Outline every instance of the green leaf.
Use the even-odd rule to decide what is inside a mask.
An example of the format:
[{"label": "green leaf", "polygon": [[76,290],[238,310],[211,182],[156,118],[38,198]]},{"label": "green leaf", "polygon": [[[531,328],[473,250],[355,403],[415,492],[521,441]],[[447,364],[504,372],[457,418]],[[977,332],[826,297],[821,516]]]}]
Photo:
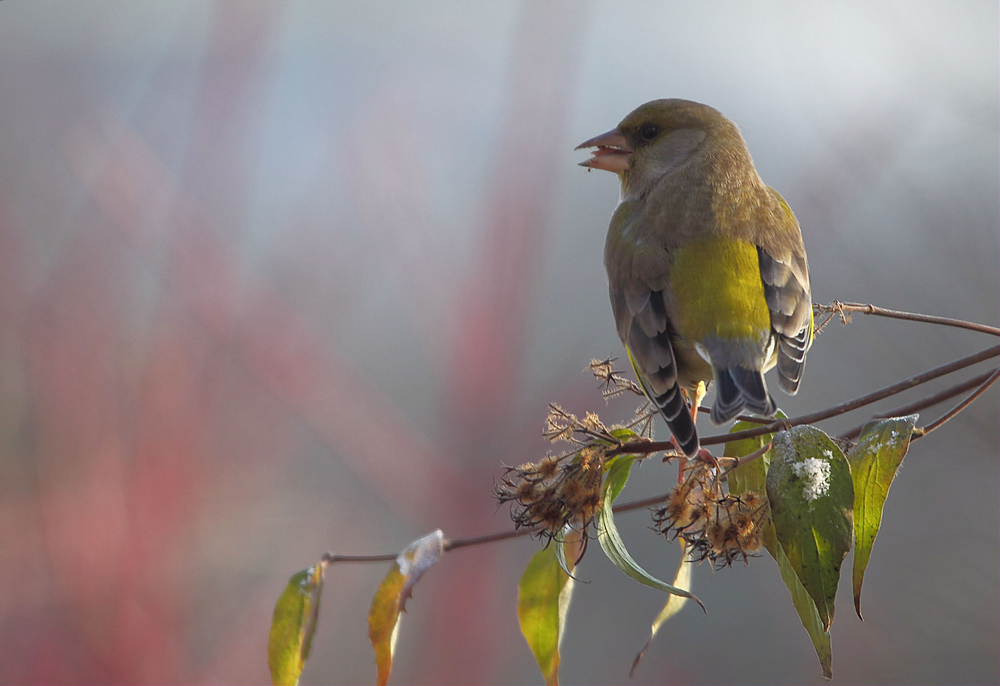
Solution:
[{"label": "green leaf", "polygon": [[832,650],[830,633],[824,626],[815,602],[803,585],[788,560],[780,544],[775,541],[775,550],[772,554],[775,558],[782,579],[790,593],[794,607],[813,644],[823,672],[824,678],[828,680],[832,678]]},{"label": "green leaf", "polygon": [[853,588],[855,608],[859,618],[863,619],[860,607],[862,583],[875,538],[880,527],[883,509],[889,488],[906,453],[918,415],[914,414],[906,417],[883,419],[870,422],[864,426],[857,445],[846,455],[852,471],[855,496],[853,511],[856,546],[853,564]]},{"label": "green leaf", "polygon": [[[765,492],[766,471],[770,458],[770,450],[764,455],[729,472],[728,479],[729,492],[734,495],[749,491]],[[764,447],[772,438],[774,434],[766,434],[761,436],[726,442],[724,449],[724,455],[728,457],[745,457]],[[749,422],[741,421],[734,424],[729,433],[733,433],[749,429],[759,428],[760,424]],[[775,415],[775,419],[783,419],[787,416],[779,410]]]},{"label": "green leaf", "polygon": [[[678,612],[684,605],[687,599],[681,595],[670,594],[664,606],[651,625],[651,635],[634,659],[629,674],[631,678],[642,657],[653,641],[661,626]],[[672,585],[687,591],[691,590],[691,582],[693,562],[688,555],[689,550],[684,540],[680,538],[681,550],[681,559]]]},{"label": "green leaf", "polygon": [[317,622],[325,565],[319,564],[294,574],[276,603],[271,624],[268,647],[268,663],[273,685],[292,685],[297,684],[310,650]]},{"label": "green leaf", "polygon": [[623,428],[614,428],[609,430],[609,434],[615,438],[623,442],[628,442],[640,438],[639,434],[630,429],[621,427]]},{"label": "green leaf", "polygon": [[573,586],[573,579],[563,570],[557,557],[557,551],[563,547],[562,542],[555,541],[550,545],[536,553],[529,562],[518,584],[517,613],[521,631],[533,654],[547,685],[558,684],[558,672],[560,660],[559,648],[565,624],[565,617],[569,607]]},{"label": "green leaf", "polygon": [[609,461],[602,490],[601,506],[598,518],[598,541],[602,549],[613,564],[630,577],[647,586],[693,600],[705,609],[701,601],[687,590],[664,582],[651,575],[638,565],[628,552],[614,522],[613,503],[626,484],[635,457],[629,455],[621,455]]},{"label": "green leaf", "polygon": [[442,530],[437,530],[412,543],[399,555],[373,597],[368,616],[369,637],[376,654],[377,682],[379,686],[387,684],[390,675],[395,644],[398,633],[400,612],[405,611],[405,602],[412,594],[412,587],[430,567],[438,561],[443,553],[444,537]]},{"label": "green leaf", "polygon": [[[789,592],[795,609],[812,642],[826,679],[832,678],[832,653],[830,633],[824,629],[815,603],[805,589],[789,562],[775,535],[773,523],[769,519],[763,541],[765,547],[777,564],[781,577]],[[771,459],[771,450],[760,457],[733,470],[729,475],[730,494],[737,495],[749,491],[765,491],[767,470]],[[725,456],[744,457],[763,447],[772,435],[726,443]],[[730,432],[741,431],[756,426],[747,422],[738,422]],[[785,418],[780,412],[777,416]]]},{"label": "green leaf", "polygon": [[[727,478],[730,495],[739,495],[749,491],[766,493],[766,476],[771,454],[770,450],[759,457],[730,471]],[[742,458],[755,452],[771,441],[773,434],[766,434],[762,436],[727,442],[725,446],[725,456]],[[777,540],[769,517],[762,542],[771,556],[777,560]],[[734,424],[730,433],[758,427],[755,423],[741,421]],[[779,411],[775,417],[784,418],[784,414]]]},{"label": "green leaf", "polygon": [[835,599],[841,564],[852,544],[854,488],[848,463],[838,446],[821,430],[808,426],[800,426],[777,434],[774,438],[766,484],[776,536],[792,568],[815,603],[825,631],[829,630],[834,615]]}]

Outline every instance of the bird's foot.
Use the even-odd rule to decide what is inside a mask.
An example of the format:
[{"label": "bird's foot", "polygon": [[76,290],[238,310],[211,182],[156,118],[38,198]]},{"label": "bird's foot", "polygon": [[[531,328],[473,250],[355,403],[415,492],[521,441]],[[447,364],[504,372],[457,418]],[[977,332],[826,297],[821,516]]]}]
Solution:
[{"label": "bird's foot", "polygon": [[700,448],[696,456],[696,458],[701,460],[715,469],[717,473],[721,473],[722,469],[719,461],[708,449]]}]

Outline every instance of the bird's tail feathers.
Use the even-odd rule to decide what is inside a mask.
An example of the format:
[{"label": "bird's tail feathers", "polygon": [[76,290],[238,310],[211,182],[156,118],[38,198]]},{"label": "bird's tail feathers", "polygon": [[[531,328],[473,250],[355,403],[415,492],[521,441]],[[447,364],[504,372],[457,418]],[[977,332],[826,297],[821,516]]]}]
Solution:
[{"label": "bird's tail feathers", "polygon": [[762,372],[738,366],[718,370],[716,377],[716,397],[711,413],[712,422],[722,424],[736,417],[744,408],[755,414],[769,416],[774,414],[776,407],[767,389]]}]

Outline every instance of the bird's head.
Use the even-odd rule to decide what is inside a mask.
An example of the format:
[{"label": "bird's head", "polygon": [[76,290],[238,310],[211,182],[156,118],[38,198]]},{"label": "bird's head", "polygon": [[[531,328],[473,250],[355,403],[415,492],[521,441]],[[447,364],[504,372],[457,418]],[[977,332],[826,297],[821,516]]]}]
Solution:
[{"label": "bird's head", "polygon": [[706,139],[726,139],[730,133],[741,139],[733,124],[714,108],[695,102],[677,99],[654,100],[640,106],[624,118],[615,129],[585,141],[576,148],[596,148],[591,158],[579,164],[590,169],[601,169],[617,173],[621,179],[623,195],[642,194],[663,175],[680,167],[697,153]]}]

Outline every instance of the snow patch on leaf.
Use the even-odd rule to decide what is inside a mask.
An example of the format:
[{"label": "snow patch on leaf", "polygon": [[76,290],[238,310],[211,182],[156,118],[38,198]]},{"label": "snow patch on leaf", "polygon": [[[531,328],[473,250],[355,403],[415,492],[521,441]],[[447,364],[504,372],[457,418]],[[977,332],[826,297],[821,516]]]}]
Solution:
[{"label": "snow patch on leaf", "polygon": [[[829,462],[815,458],[808,458],[802,462],[791,465],[791,471],[804,481],[804,490],[803,494],[806,500],[811,502],[828,494],[829,488],[831,467]],[[832,459],[832,451],[827,450],[823,452]]]}]

